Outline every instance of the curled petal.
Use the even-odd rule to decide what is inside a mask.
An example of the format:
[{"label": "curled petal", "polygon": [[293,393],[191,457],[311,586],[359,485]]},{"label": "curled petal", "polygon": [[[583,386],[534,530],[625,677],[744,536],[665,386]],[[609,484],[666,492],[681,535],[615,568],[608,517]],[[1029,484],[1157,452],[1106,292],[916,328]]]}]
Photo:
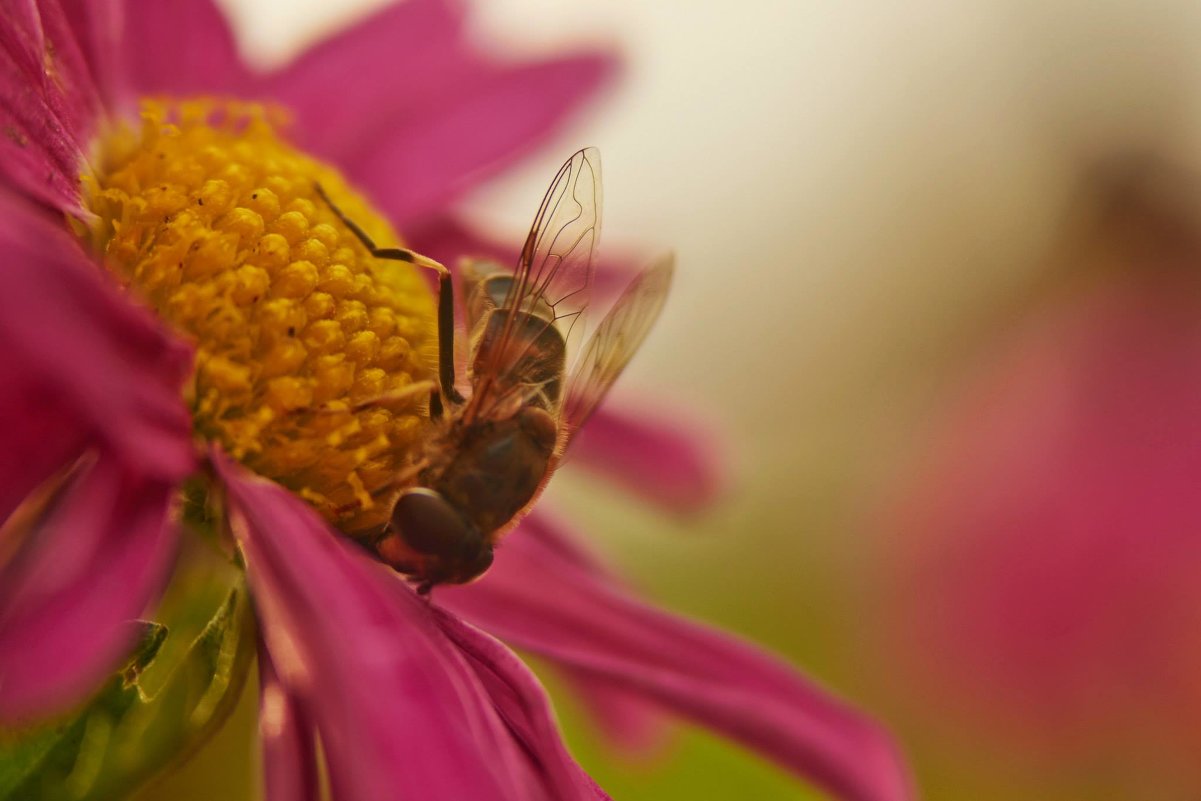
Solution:
[{"label": "curled petal", "polygon": [[142,615],[162,590],[175,552],[175,529],[169,513],[175,488],[170,483],[137,475],[106,453],[72,479],[54,498],[0,573],[0,721],[7,722],[61,711],[82,699],[126,655],[139,630],[128,622]]},{"label": "curled petal", "polygon": [[57,220],[0,191],[0,249],[6,254],[2,268],[4,291],[0,293],[0,405],[9,424],[0,427],[0,480],[0,515],[6,517],[16,502],[66,460],[85,439],[102,441],[125,464],[136,465],[144,475],[174,482],[188,473],[194,464],[189,419],[179,391],[191,361],[188,349],[172,340],[154,319],[120,296]]},{"label": "curled petal", "polygon": [[878,726],[793,671],[789,666],[749,645],[702,626],[663,613],[636,600],[540,514],[528,517],[508,539],[493,568],[477,585],[439,589],[438,599],[451,610],[516,646],[526,648],[581,673],[593,675],[744,743],[841,799],[852,801],[897,801],[911,797],[908,777],[892,741]]},{"label": "curled petal", "polygon": [[7,184],[65,213],[86,217],[80,203],[78,177],[83,169],[86,144],[103,108],[86,60],[58,0],[25,0],[5,3],[0,12],[0,174]]},{"label": "curled petal", "polygon": [[568,756],[555,731],[546,700],[533,677],[498,643],[431,607],[394,574],[353,545],[333,534],[308,506],[279,486],[247,475],[219,453],[212,459],[227,488],[235,534],[244,552],[265,645],[283,687],[315,729],[325,752],[333,796],[348,801],[385,798],[592,799],[604,797]]},{"label": "curled petal", "polygon": [[524,749],[554,758],[542,760],[538,767],[546,773],[544,780],[549,789],[556,788],[549,798],[609,799],[607,795],[583,772],[570,756],[559,735],[548,699],[534,674],[503,644],[446,612],[435,608],[436,619],[446,636],[457,645],[485,689],[507,727]]},{"label": "curled petal", "polygon": [[655,415],[641,408],[636,412],[620,408],[607,401],[579,431],[572,443],[571,460],[654,503],[682,514],[696,511],[713,501],[727,481],[714,436],[700,434],[700,426],[687,426],[681,423],[679,416]]}]

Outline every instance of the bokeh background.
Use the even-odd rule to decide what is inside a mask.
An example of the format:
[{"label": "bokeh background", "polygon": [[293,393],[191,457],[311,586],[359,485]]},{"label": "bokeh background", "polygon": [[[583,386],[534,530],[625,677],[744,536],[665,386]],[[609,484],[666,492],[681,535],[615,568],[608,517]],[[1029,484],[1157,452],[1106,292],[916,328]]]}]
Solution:
[{"label": "bokeh background", "polygon": [[[733,484],[713,513],[684,523],[663,518],[563,471],[548,499],[576,511],[601,547],[653,598],[761,641],[888,723],[904,746],[927,799],[1193,799],[1200,797],[1201,577],[1198,404],[1201,393],[1201,282],[1186,173],[1201,157],[1201,7],[1173,0],[1129,2],[823,3],[795,0],[478,0],[477,36],[514,55],[550,52],[582,44],[614,44],[628,59],[622,83],[550,147],[466,203],[499,236],[519,240],[550,175],[569,151],[593,143],[605,154],[607,252],[678,251],[680,279],[664,318],[616,394],[710,421],[722,431]],[[651,758],[619,759],[593,737],[579,709],[563,696],[559,708],[580,759],[618,799],[791,799],[815,797],[755,758],[690,729]],[[249,54],[268,64],[380,4],[377,0],[225,0]],[[251,798],[253,708],[245,702],[232,729],[145,798]],[[1115,200],[1115,156],[1154,153],[1171,165],[1133,199]],[[405,79],[404,42],[389,69]]]}]

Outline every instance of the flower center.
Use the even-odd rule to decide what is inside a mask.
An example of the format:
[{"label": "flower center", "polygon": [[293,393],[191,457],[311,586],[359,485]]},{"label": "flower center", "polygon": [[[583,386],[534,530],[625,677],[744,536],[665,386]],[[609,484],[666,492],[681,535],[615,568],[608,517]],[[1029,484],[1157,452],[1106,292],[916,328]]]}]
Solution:
[{"label": "flower center", "polygon": [[266,109],[254,104],[202,101],[144,103],[141,131],[117,130],[99,142],[100,171],[84,178],[86,203],[98,219],[87,236],[108,267],[131,290],[196,347],[194,374],[186,392],[198,436],[217,442],[248,467],[295,490],[344,531],[364,530],[385,520],[387,511],[372,497],[410,463],[426,427],[425,396],[402,393],[411,383],[430,378],[436,347],[432,296],[424,280],[411,265],[375,260],[316,193],[316,184],[380,245],[399,244],[390,226],[330,168],[281,141]]}]

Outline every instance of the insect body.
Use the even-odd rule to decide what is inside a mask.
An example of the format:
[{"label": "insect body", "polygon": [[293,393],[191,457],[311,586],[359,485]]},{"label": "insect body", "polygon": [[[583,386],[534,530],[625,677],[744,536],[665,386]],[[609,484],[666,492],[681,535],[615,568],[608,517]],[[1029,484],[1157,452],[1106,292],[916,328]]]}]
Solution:
[{"label": "insect body", "polygon": [[[453,347],[454,318],[449,275],[443,269],[439,315],[441,393],[431,399],[431,414],[438,422],[410,479],[395,498],[389,524],[375,539],[376,550],[391,566],[417,580],[423,592],[440,583],[462,583],[478,577],[491,565],[494,545],[521,517],[545,485],[579,427],[590,416],[646,336],[662,308],[671,281],[672,259],[665,259],[642,273],[621,295],[588,342],[567,380],[569,343],[578,338],[588,301],[600,223],[601,195],[599,153],[592,148],[575,153],[558,172],[543,201],[512,272],[488,262],[467,263],[463,272],[471,358],[468,371],[469,395],[465,400],[454,388]],[[421,263],[421,258],[405,250],[378,250],[353,223],[343,218],[376,255]]]}]

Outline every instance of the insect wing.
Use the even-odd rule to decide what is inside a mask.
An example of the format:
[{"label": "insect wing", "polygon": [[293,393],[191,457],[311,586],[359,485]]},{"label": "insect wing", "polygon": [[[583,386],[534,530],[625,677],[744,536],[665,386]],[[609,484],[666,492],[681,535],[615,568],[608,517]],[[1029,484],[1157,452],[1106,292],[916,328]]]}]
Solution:
[{"label": "insect wing", "polygon": [[554,311],[554,321],[574,327],[587,306],[593,271],[593,263],[599,240],[603,204],[600,154],[596,148],[587,148],[576,153],[561,167],[546,194],[524,243],[512,286],[503,305],[507,308],[522,310],[544,303]]},{"label": "insect wing", "polygon": [[576,153],[559,169],[536,215],[499,308],[521,313],[505,315],[501,329],[480,342],[478,352],[472,354],[474,394],[473,405],[480,409],[497,399],[493,396],[513,390],[512,381],[505,380],[527,357],[527,346],[540,339],[541,331],[531,331],[531,323],[538,328],[556,327],[565,341],[583,333],[582,316],[587,306],[601,224],[602,192],[599,150],[589,148]]},{"label": "insect wing", "polygon": [[643,272],[626,289],[600,324],[582,353],[569,382],[561,419],[563,447],[592,414],[641,345],[662,311],[671,283],[674,270],[674,256],[668,255]]}]

